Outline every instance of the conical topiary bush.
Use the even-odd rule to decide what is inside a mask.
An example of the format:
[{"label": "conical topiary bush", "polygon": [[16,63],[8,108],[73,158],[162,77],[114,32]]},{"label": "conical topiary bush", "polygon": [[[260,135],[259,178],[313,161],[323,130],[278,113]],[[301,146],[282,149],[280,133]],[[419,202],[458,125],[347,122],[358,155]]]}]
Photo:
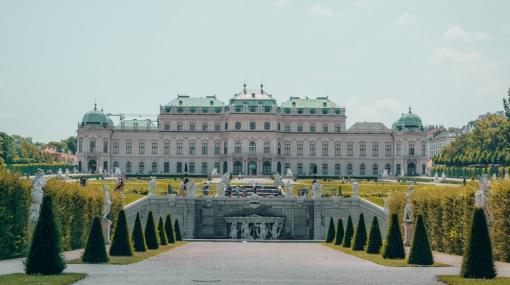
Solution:
[{"label": "conical topiary bush", "polygon": [[386,259],[405,259],[405,253],[401,234],[399,224],[398,218],[397,214],[392,214],[389,228],[387,232],[387,236],[384,245],[382,253],[382,257]]},{"label": "conical topiary bush", "polygon": [[65,261],[62,255],[62,248],[60,231],[54,215],[52,197],[45,195],[42,202],[39,218],[34,230],[32,240],[27,259],[25,261],[25,270],[27,274],[40,274],[44,275],[59,274],[65,269],[66,265]]},{"label": "conical topiary bush", "polygon": [[105,244],[104,237],[102,230],[100,218],[95,216],[92,223],[84,253],[83,254],[81,259],[83,263],[108,263],[108,257]]},{"label": "conical topiary bush", "polygon": [[329,223],[329,225],[326,236],[326,243],[330,243],[333,242],[335,235],[335,228],[333,219],[331,216]]},{"label": "conical topiary bush", "polygon": [[349,216],[348,219],[346,228],[345,233],[344,240],[342,246],[346,248],[352,247],[351,246],[352,242],[352,238],[354,233],[353,225],[351,216]]},{"label": "conical topiary bush", "polygon": [[175,233],[175,240],[178,241],[182,241],[181,230],[180,232],[179,222],[177,218],[175,221],[174,227]]},{"label": "conical topiary bush", "polygon": [[367,253],[372,254],[379,254],[382,244],[382,238],[379,225],[378,220],[376,216],[374,216],[371,226],[368,241],[367,249]]},{"label": "conical topiary bush", "polygon": [[342,219],[338,219],[337,228],[335,238],[335,245],[341,245],[344,237],[344,231]]},{"label": "conical topiary bush", "polygon": [[165,221],[165,230],[168,241],[168,243],[175,243],[175,236],[173,227],[170,215],[167,215]]},{"label": "conical topiary bush", "polygon": [[496,275],[492,253],[492,249],[486,218],[483,209],[479,208],[474,210],[471,227],[466,241],[466,245],[461,272],[462,277],[466,278],[493,279]]},{"label": "conical topiary bush", "polygon": [[152,211],[149,211],[145,228],[145,234],[146,244],[148,249],[157,249],[159,248],[159,244],[156,229],[154,222]]},{"label": "conical topiary bush", "polygon": [[126,218],[124,210],[121,210],[119,213],[111,246],[109,252],[110,256],[133,256],[133,251],[132,246],[130,241]]},{"label": "conical topiary bush", "polygon": [[137,213],[131,237],[131,239],[133,243],[134,250],[137,252],[144,252],[147,250],[145,238],[141,223],[140,216],[139,218],[139,213]]},{"label": "conical topiary bush", "polygon": [[414,235],[414,238],[412,243],[408,260],[409,264],[426,265],[430,265],[434,264],[432,252],[429,242],[428,237],[423,217],[420,213],[417,218]]},{"label": "conical topiary bush", "polygon": [[164,226],[162,217],[160,217],[159,220],[157,230],[158,228],[159,240],[161,245],[166,245],[168,244],[166,235]]},{"label": "conical topiary bush", "polygon": [[367,240],[366,225],[365,227],[364,217],[363,213],[361,213],[359,219],[358,225],[353,239],[352,249],[356,251],[360,251],[364,250]]}]

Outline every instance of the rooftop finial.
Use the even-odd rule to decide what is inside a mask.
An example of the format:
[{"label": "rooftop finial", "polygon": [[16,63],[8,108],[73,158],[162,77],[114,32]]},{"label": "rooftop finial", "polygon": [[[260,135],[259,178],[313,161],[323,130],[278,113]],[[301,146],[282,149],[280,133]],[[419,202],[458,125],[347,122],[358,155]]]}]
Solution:
[{"label": "rooftop finial", "polygon": [[261,90],[261,94],[264,94],[263,85],[263,84],[262,82],[260,86]]},{"label": "rooftop finial", "polygon": [[409,113],[411,114],[412,113],[411,110],[411,106],[409,106]]},{"label": "rooftop finial", "polygon": [[95,101],[94,106],[94,111],[97,111],[97,104]]},{"label": "rooftop finial", "polygon": [[243,90],[244,94],[248,93],[246,91],[246,83],[244,82],[243,86]]}]

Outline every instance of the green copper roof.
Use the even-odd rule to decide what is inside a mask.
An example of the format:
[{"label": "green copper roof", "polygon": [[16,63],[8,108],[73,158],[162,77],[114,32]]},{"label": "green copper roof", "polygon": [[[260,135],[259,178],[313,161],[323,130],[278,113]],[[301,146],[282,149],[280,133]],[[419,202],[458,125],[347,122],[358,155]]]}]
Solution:
[{"label": "green copper roof", "polygon": [[157,126],[149,119],[138,120],[136,119],[124,119],[126,120],[121,120],[120,125],[121,128],[130,128],[147,129],[145,128],[152,129],[157,129]]},{"label": "green copper roof", "polygon": [[335,103],[328,99],[328,97],[319,97],[315,99],[310,98],[306,97],[305,98],[295,97],[291,97],[290,99],[286,101],[281,104],[282,108],[294,108],[292,107],[299,108],[335,108],[339,106],[335,104]]},{"label": "green copper roof", "polygon": [[102,110],[97,110],[97,108],[95,104],[94,110],[88,112],[83,116],[82,121],[82,125],[101,125],[106,127],[107,126],[113,126],[113,121],[105,114],[104,114]]},{"label": "green copper roof", "polygon": [[230,105],[235,106],[241,106],[245,105],[254,107],[257,106],[267,106],[267,107],[271,106],[276,105],[276,100],[270,94],[266,93],[263,89],[263,84],[260,90],[250,89],[246,89],[246,85],[244,85],[244,89],[240,92],[234,95],[234,97],[230,101]]},{"label": "green copper roof", "polygon": [[411,108],[409,108],[409,113],[405,114],[401,114],[403,115],[392,125],[392,129],[399,130],[399,131],[406,130],[415,130],[413,129],[423,130],[423,126],[421,118],[415,114],[411,112]]},{"label": "green copper roof", "polygon": [[170,106],[193,107],[223,107],[224,103],[216,98],[216,96],[196,97],[192,97],[185,95],[177,95],[179,96],[175,99],[167,103],[165,106]]}]

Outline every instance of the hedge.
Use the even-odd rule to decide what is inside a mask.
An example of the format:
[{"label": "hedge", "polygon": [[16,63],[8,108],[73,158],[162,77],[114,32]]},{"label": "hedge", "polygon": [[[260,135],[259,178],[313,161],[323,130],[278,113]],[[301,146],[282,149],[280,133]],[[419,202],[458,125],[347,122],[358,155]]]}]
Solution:
[{"label": "hedge", "polygon": [[[464,255],[465,241],[468,234],[474,209],[474,194],[479,188],[479,183],[471,182],[464,186],[426,186],[415,190],[411,197],[415,217],[419,214],[423,214],[431,247],[434,250],[459,255]],[[510,214],[510,181],[491,181],[489,200],[490,226],[490,235],[493,242],[493,255],[496,260],[510,262],[510,222],[508,218]],[[390,212],[402,215],[405,204],[405,193],[395,191],[389,200]]]},{"label": "hedge", "polygon": [[75,166],[71,164],[67,163],[32,163],[30,164],[14,164],[8,165],[8,169],[14,172],[24,175],[34,175],[38,169],[42,169],[46,173],[50,171],[54,174],[56,174],[60,168],[64,174],[67,168],[72,174],[72,171]]},{"label": "hedge", "polygon": [[491,176],[495,174],[499,177],[504,177],[505,173],[510,173],[510,167],[498,166],[462,166],[464,167],[456,166],[436,166],[432,168],[432,176],[437,172],[439,177],[441,178],[443,171],[447,177],[454,178],[474,178],[478,177],[483,174],[487,174]]},{"label": "hedge", "polygon": [[[103,192],[100,185],[81,186],[77,183],[69,183],[56,179],[50,179],[43,189],[45,194],[53,197],[53,208],[56,219],[59,224],[63,250],[79,249],[85,246],[90,225],[95,216],[100,216],[104,201]],[[7,172],[4,168],[0,167],[0,237],[0,260],[24,256],[27,252],[28,243],[28,216],[30,204],[31,180],[21,179],[19,175]],[[115,224],[117,214],[123,206],[119,195],[112,192],[111,196],[112,202],[109,218]]]}]

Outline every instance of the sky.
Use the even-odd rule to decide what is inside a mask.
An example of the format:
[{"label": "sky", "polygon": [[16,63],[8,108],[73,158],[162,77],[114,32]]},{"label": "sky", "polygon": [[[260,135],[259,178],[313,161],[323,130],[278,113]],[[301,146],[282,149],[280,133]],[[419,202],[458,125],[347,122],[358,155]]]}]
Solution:
[{"label": "sky", "polygon": [[0,131],[32,137],[36,141],[58,140],[76,134],[77,125],[84,113],[92,109],[95,101],[105,112],[157,114],[160,107],[180,94],[195,96],[216,95],[225,102],[241,89],[244,82],[251,88],[257,88],[263,82],[265,90],[280,102],[292,96],[309,97],[327,96],[346,109],[348,127],[358,121],[382,122],[389,126],[410,108],[423,119],[424,125],[439,124],[448,127],[460,127],[481,114],[502,110],[502,101],[510,87],[510,2],[506,0],[477,1],[471,0],[392,1],[370,0],[300,1],[280,0],[152,1],[104,0],[78,1],[0,0]]}]

